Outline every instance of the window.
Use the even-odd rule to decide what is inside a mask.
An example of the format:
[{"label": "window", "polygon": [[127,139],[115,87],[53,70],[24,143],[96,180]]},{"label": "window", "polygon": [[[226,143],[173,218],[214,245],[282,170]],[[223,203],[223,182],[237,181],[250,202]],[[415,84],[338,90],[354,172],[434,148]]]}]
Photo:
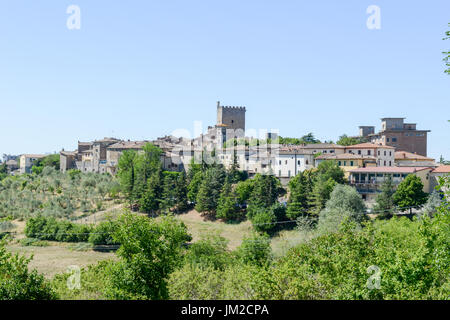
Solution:
[{"label": "window", "polygon": [[384,151],[384,156],[386,156],[386,151]]},{"label": "window", "polygon": [[299,160],[297,161],[298,165],[301,165],[301,161]]},{"label": "window", "polygon": [[285,162],[286,166],[288,162],[286,159]]},{"label": "window", "polygon": [[350,161],[350,166],[353,166],[354,164],[354,162],[352,161]]},{"label": "window", "polygon": [[392,140],[392,142],[397,142],[397,138],[393,137]]},{"label": "window", "polygon": [[358,154],[361,155],[361,150],[358,150]]},{"label": "window", "polygon": [[309,163],[308,159],[306,159],[306,165],[310,164]]},{"label": "window", "polygon": [[289,171],[288,169],[288,177],[290,177],[291,173],[290,169]]},{"label": "window", "polygon": [[389,161],[389,166],[392,166],[391,161]]},{"label": "window", "polygon": [[341,161],[338,161],[338,165],[341,166]]},{"label": "window", "polygon": [[281,160],[279,160],[279,165],[281,165]]},{"label": "window", "polygon": [[371,155],[371,150],[368,150],[367,153],[369,155]]},{"label": "window", "polygon": [[378,149],[378,156],[380,156],[380,151]]},{"label": "window", "polygon": [[386,166],[386,160],[384,160],[384,166]]},{"label": "window", "polygon": [[392,156],[392,151],[391,152],[390,150],[389,155]]},{"label": "window", "polygon": [[281,177],[281,170],[279,170],[279,177]]},{"label": "window", "polygon": [[389,138],[386,138],[386,141],[389,142]]},{"label": "window", "polygon": [[344,161],[344,166],[346,166],[346,161]]}]

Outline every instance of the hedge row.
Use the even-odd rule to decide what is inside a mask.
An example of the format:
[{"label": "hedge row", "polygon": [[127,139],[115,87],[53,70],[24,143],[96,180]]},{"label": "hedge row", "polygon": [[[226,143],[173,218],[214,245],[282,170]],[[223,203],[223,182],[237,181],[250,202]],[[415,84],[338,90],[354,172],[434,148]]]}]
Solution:
[{"label": "hedge row", "polygon": [[98,226],[78,224],[65,220],[58,220],[53,217],[36,216],[38,217],[28,219],[26,224],[25,233],[27,237],[53,241],[68,242],[89,242],[95,245],[105,245],[116,244],[112,237],[116,223],[109,221],[101,222]]}]

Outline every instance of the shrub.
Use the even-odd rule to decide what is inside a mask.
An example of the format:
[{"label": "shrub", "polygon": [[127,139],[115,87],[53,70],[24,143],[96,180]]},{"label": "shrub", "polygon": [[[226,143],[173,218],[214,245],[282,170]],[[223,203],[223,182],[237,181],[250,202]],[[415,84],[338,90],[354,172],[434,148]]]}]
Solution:
[{"label": "shrub", "polygon": [[270,242],[270,238],[266,235],[262,235],[254,234],[252,237],[244,238],[240,247],[238,247],[236,253],[239,259],[243,262],[247,264],[252,264],[257,266],[261,266],[265,265],[270,262],[272,256]]},{"label": "shrub", "polygon": [[88,240],[90,244],[97,245],[111,245],[118,244],[118,242],[113,239],[113,235],[117,227],[116,223],[112,221],[103,221],[96,227],[90,235]]},{"label": "shrub", "polygon": [[47,241],[43,241],[39,239],[35,238],[24,238],[20,240],[20,244],[23,246],[35,246],[44,247],[49,245]]},{"label": "shrub", "polygon": [[37,216],[37,217],[28,219],[26,224],[25,233],[27,237],[53,241],[70,242],[84,242],[88,240],[89,236],[93,229],[93,226],[72,223],[68,221],[57,220],[52,217]]},{"label": "shrub", "polygon": [[275,227],[276,217],[273,211],[273,210],[261,208],[257,208],[253,213],[251,220],[252,223],[255,230],[259,232],[266,232],[271,230]]},{"label": "shrub", "polygon": [[17,254],[12,254],[6,250],[4,241],[0,241],[0,300],[44,300],[56,299],[57,297],[49,284],[42,275],[38,274],[36,270],[29,271],[28,265],[31,260]]}]

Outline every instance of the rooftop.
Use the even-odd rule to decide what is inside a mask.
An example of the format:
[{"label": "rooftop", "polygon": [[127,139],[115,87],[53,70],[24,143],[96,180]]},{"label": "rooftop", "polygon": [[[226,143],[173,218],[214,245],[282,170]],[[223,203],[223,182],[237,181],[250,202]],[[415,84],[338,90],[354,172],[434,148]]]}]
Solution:
[{"label": "rooftop", "polygon": [[367,148],[373,149],[380,148],[395,149],[394,147],[383,145],[372,143],[360,143],[362,144],[351,145],[344,147],[347,149],[369,149]]},{"label": "rooftop", "polygon": [[433,173],[450,173],[450,165],[442,165],[438,167],[433,170]]},{"label": "rooftop", "polygon": [[359,160],[357,159],[366,160],[376,160],[376,158],[372,156],[366,156],[349,153],[345,153],[341,154],[323,154],[317,157],[316,159],[321,160],[333,160],[331,159],[340,160]]},{"label": "rooftop", "polygon": [[433,158],[429,158],[424,156],[409,152],[405,151],[396,151],[395,154],[395,160],[417,160],[430,161],[434,161],[434,159]]},{"label": "rooftop", "polygon": [[108,149],[130,149],[141,148],[146,145],[145,144],[149,143],[149,141],[123,141],[116,143],[109,146]]},{"label": "rooftop", "polygon": [[28,158],[43,158],[47,156],[48,155],[40,154],[23,154],[20,156],[24,156]]},{"label": "rooftop", "polygon": [[367,167],[365,168],[359,168],[351,170],[349,171],[352,173],[413,173],[424,170],[429,169],[433,169],[429,167]]}]

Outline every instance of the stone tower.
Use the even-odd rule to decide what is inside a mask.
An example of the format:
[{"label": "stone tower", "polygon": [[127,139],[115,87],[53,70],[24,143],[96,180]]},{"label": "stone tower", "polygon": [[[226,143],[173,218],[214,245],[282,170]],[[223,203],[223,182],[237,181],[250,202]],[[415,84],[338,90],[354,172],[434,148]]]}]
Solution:
[{"label": "stone tower", "polygon": [[226,129],[235,129],[233,130],[242,129],[245,133],[245,114],[246,110],[245,107],[225,106],[220,106],[220,100],[217,103],[217,125],[220,126],[226,125]]}]

